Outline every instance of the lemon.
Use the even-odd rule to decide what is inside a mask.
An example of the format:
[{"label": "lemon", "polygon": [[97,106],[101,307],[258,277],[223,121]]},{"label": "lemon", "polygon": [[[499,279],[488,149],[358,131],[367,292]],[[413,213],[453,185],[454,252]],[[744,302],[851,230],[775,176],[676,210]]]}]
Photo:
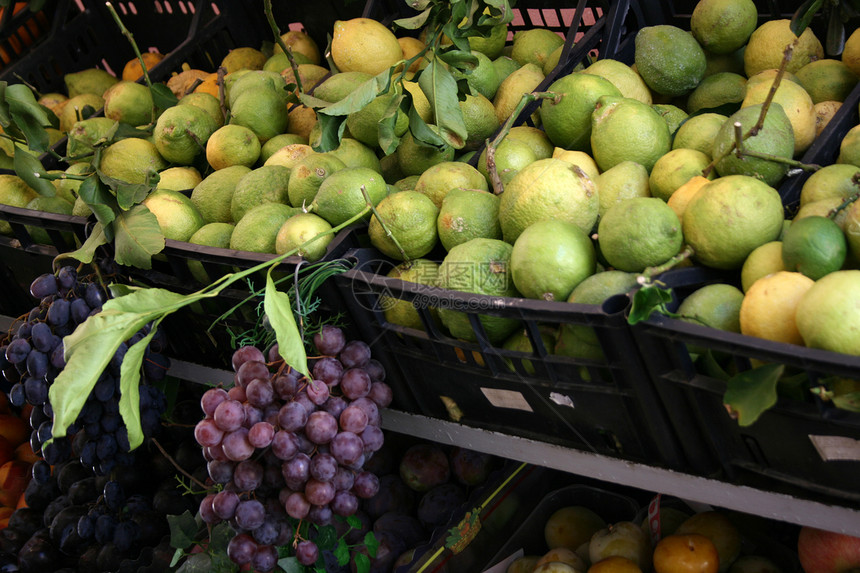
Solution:
[{"label": "lemon", "polygon": [[104,94],[104,114],[107,118],[134,126],[149,124],[154,118],[153,102],[151,93],[148,87],[134,82],[120,81],[106,90]]},{"label": "lemon", "polygon": [[[779,19],[765,22],[752,33],[744,52],[744,63],[746,75],[750,77],[764,70],[779,68],[783,58],[785,48],[798,37],[790,30],[790,19]],[[824,55],[823,47],[811,28],[806,28],[800,37],[798,45],[794,48],[791,60],[787,64],[786,71],[793,73],[812,61],[822,59]]]},{"label": "lemon", "polygon": [[860,76],[860,34],[856,28],[845,42],[842,53],[841,60],[846,66],[853,71],[855,75]]},{"label": "lemon", "polygon": [[[300,54],[306,57],[312,63],[317,64],[321,64],[321,56],[319,48],[314,40],[305,32],[301,30],[289,30],[281,35],[281,39],[289,51],[296,55]],[[274,54],[282,53],[280,44],[276,43],[274,49]]]},{"label": "lemon", "polygon": [[182,166],[165,169],[159,173],[160,177],[156,189],[171,189],[177,191],[192,190],[202,181],[202,177],[198,170],[193,167]]},{"label": "lemon", "polygon": [[500,84],[493,100],[497,118],[501,125],[513,112],[525,93],[530,93],[542,82],[545,76],[538,65],[527,63],[510,74]]},{"label": "lemon", "polygon": [[287,133],[277,135],[263,143],[261,147],[260,158],[259,157],[260,162],[265,163],[275,152],[288,145],[295,144],[307,144],[308,140],[300,135]]},{"label": "lemon", "polygon": [[721,269],[739,269],[751,251],[760,245],[777,239],[783,227],[783,210],[781,198],[776,190],[756,178],[742,175],[729,175],[718,178],[702,187],[687,205],[682,222],[684,240],[693,248],[695,258],[704,265]]},{"label": "lemon", "polygon": [[187,241],[205,222],[202,216],[190,199],[180,192],[167,189],[161,189],[150,193],[142,203],[154,214],[165,238],[180,241]]},{"label": "lemon", "polygon": [[845,135],[840,143],[840,150],[836,162],[839,164],[848,164],[856,166],[860,166],[860,125],[851,128]]},{"label": "lemon", "polygon": [[439,163],[453,161],[455,153],[453,147],[446,145],[442,149],[417,142],[409,131],[401,139],[396,151],[399,166],[404,175],[420,175],[429,168]]},{"label": "lemon", "polygon": [[240,165],[235,165],[214,172],[205,177],[193,190],[190,198],[207,223],[232,223],[231,207],[232,197],[238,183],[245,175],[251,172],[250,168]]},{"label": "lemon", "polygon": [[860,294],[860,270],[846,270],[832,273],[818,280],[801,299],[796,310],[796,324],[806,346],[853,355],[860,355],[860,340],[857,335],[860,330],[860,315],[856,303]]},{"label": "lemon", "polygon": [[803,206],[812,202],[831,197],[845,198],[858,191],[858,187],[853,182],[853,178],[860,173],[860,167],[850,164],[831,164],[823,167],[809,176],[802,186],[800,196],[800,205]]},{"label": "lemon", "polygon": [[[387,273],[387,277],[430,286],[434,286],[438,279],[439,263],[426,259],[415,259],[401,263],[393,268]],[[411,302],[390,297],[380,297],[379,305],[383,310],[386,321],[392,324],[420,330],[424,330],[423,322],[418,312]],[[432,307],[429,312],[434,321],[438,321],[438,311]]]},{"label": "lemon", "polygon": [[250,171],[239,179],[232,194],[230,210],[233,222],[238,223],[251,209],[264,203],[273,203],[288,204],[288,185],[291,171],[285,167],[277,165],[266,165]]},{"label": "lemon", "polygon": [[700,0],[693,11],[690,24],[694,36],[704,49],[717,54],[727,54],[735,51],[745,45],[756,28],[758,20],[758,13],[755,4],[750,0]]},{"label": "lemon", "polygon": [[706,50],[705,51],[707,65],[705,75],[707,77],[716,73],[727,72],[745,75],[743,54],[746,48],[742,47],[735,51],[727,54],[715,54]]},{"label": "lemon", "polygon": [[549,139],[545,132],[540,128],[524,125],[512,127],[508,133],[507,138],[520,141],[527,144],[533,151],[537,159],[542,159],[552,157],[555,147]]},{"label": "lemon", "polygon": [[[39,196],[37,192],[28,186],[21,178],[16,175],[8,174],[0,174],[0,204],[24,208],[32,200]],[[0,233],[8,235],[12,234],[12,229],[8,222],[4,221],[0,221]]]},{"label": "lemon", "polygon": [[379,173],[365,167],[347,167],[332,174],[323,181],[309,209],[326,220],[334,226],[340,225],[367,208],[367,201],[361,188],[364,188],[371,202],[376,206],[387,194],[387,185]]},{"label": "lemon", "polygon": [[[324,78],[331,73],[328,69],[318,65],[312,64],[297,64],[298,77],[301,81],[302,89],[309,92]],[[295,73],[291,67],[287,67],[279,73],[284,79],[289,91],[293,92],[297,90],[298,84]]]},{"label": "lemon", "polygon": [[337,20],[334,25],[334,31],[331,43],[331,55],[335,64],[340,71],[361,71],[374,76],[396,64],[402,57],[402,49],[394,34],[382,24],[374,20],[366,18],[355,18],[344,21]]},{"label": "lemon", "polygon": [[267,90],[275,94],[284,95],[285,93],[286,82],[282,76],[276,73],[258,70],[242,70],[227,75],[224,79],[227,92],[227,102],[229,109],[233,108],[237,99],[246,92],[262,90]]},{"label": "lemon", "polygon": [[674,134],[680,126],[689,116],[685,111],[674,105],[668,104],[661,104],[652,104],[652,108],[663,118],[667,125],[670,134]]},{"label": "lemon", "polygon": [[637,34],[635,40],[635,60],[637,71],[649,87],[656,93],[671,96],[678,96],[686,94],[696,87],[704,77],[706,66],[706,59],[702,48],[689,33],[670,25],[643,27]]},{"label": "lemon", "polygon": [[805,294],[814,284],[813,280],[797,272],[781,271],[761,278],[752,284],[745,294],[740,311],[740,327],[743,334],[774,341],[802,345],[803,341],[795,320],[795,315],[798,305]]},{"label": "lemon", "polygon": [[819,137],[830,121],[841,108],[842,102],[832,101],[825,101],[814,104],[815,120],[815,138]]},{"label": "lemon", "polygon": [[102,96],[107,89],[120,80],[104,70],[96,68],[89,68],[76,72],[68,73],[64,75],[64,82],[67,88],[66,92],[70,98],[83,94],[91,94]]},{"label": "lemon", "polygon": [[251,168],[259,159],[261,147],[260,142],[254,132],[244,126],[231,124],[222,127],[213,132],[206,144],[206,157],[208,162],[213,169],[217,170],[234,165],[243,165]]},{"label": "lemon", "polygon": [[195,92],[184,96],[179,101],[179,105],[193,105],[201,108],[207,112],[212,118],[217,129],[224,125],[224,116],[218,98],[208,93]]},{"label": "lemon", "polygon": [[99,95],[85,93],[72,97],[66,102],[61,111],[59,117],[59,127],[62,132],[67,132],[80,120],[89,118],[92,114],[104,107],[104,99]]},{"label": "lemon", "polygon": [[99,167],[100,171],[106,175],[130,183],[145,183],[148,178],[167,167],[167,163],[158,151],[155,145],[147,140],[135,138],[126,138],[115,142],[103,150]]},{"label": "lemon", "polygon": [[[265,71],[269,71],[279,73],[279,74],[291,66],[289,59],[283,52],[278,52],[269,57],[265,62],[261,69]],[[303,64],[310,64],[314,63],[306,55],[296,52],[292,53],[296,66]]]},{"label": "lemon", "polygon": [[[762,108],[760,104],[741,109],[724,122],[714,142],[712,156],[716,162],[716,171],[722,176],[737,174],[753,176],[770,185],[777,185],[787,173],[788,166],[782,163],[745,155],[741,157],[731,150],[735,142],[735,122],[741,123],[742,133],[746,134],[758,121]],[[791,123],[779,104],[775,103],[770,106],[764,121],[762,129],[754,136],[744,139],[742,144],[744,149],[790,159],[794,151],[794,138]]]},{"label": "lemon", "polygon": [[[88,119],[76,122],[68,132],[67,137],[67,151],[69,158],[69,163],[75,164],[79,161],[89,162],[92,158],[92,154],[95,148],[95,144],[107,136],[108,132],[116,125],[116,121],[103,117],[93,117]],[[102,144],[107,140],[105,139]]]},{"label": "lemon", "polygon": [[420,176],[416,175],[409,176],[403,177],[395,182],[394,185],[395,188],[400,191],[407,190],[414,190],[416,184]]},{"label": "lemon", "polygon": [[468,37],[469,46],[473,52],[478,52],[482,53],[492,60],[501,56],[508,36],[508,24],[497,24],[491,28],[487,36],[477,35]]},{"label": "lemon", "polygon": [[620,96],[621,92],[607,79],[586,73],[577,73],[562,77],[551,84],[548,91],[558,94],[558,98],[542,100],[541,113],[542,124],[547,135],[554,145],[569,150],[590,151],[591,123],[592,114],[601,96],[608,95]]},{"label": "lemon", "polygon": [[[513,247],[509,244],[500,240],[477,238],[456,246],[447,253],[438,270],[437,286],[455,291],[500,297],[514,297],[520,296],[511,279],[511,269],[510,260]],[[449,309],[439,309],[440,319],[454,337],[474,342],[478,339],[465,313]],[[483,314],[478,317],[490,343],[499,343],[517,329],[519,321],[512,319]]]},{"label": "lemon", "polygon": [[583,73],[600,76],[610,81],[620,92],[623,97],[635,99],[650,105],[652,101],[652,95],[647,85],[638,73],[625,63],[613,59],[605,58],[596,61],[583,70]]},{"label": "lemon", "polygon": [[495,113],[495,109],[491,101],[479,93],[475,95],[466,95],[464,100],[459,103],[468,135],[463,148],[465,150],[475,150],[482,146],[486,140],[494,134],[500,125]]},{"label": "lemon", "polygon": [[699,175],[693,177],[677,189],[675,191],[668,200],[667,203],[681,220],[683,221],[683,216],[687,206],[692,198],[697,194],[701,188],[711,180]]},{"label": "lemon", "polygon": [[505,242],[513,243],[526,227],[538,221],[548,219],[557,219],[577,224],[585,233],[590,233],[597,219],[599,204],[597,189],[593,182],[576,167],[559,159],[549,158],[536,161],[521,170],[507,185],[505,191],[502,195],[499,210],[499,218]]},{"label": "lemon", "polygon": [[[803,153],[812,143],[815,137],[815,115],[813,101],[801,86],[792,82],[781,82],[773,97],[773,102],[779,104],[791,122],[794,138],[794,154],[798,155]],[[747,86],[747,92],[742,104],[742,108],[764,103],[771,89],[770,82],[757,82]]]},{"label": "lemon", "polygon": [[250,47],[240,47],[230,50],[222,60],[220,66],[224,68],[226,74],[243,69],[261,70],[266,62],[267,58],[261,51]]},{"label": "lemon", "polygon": [[603,217],[606,212],[614,205],[635,197],[651,197],[648,171],[640,164],[630,161],[626,161],[616,165],[599,175],[595,180],[599,193],[599,217]]},{"label": "lemon", "polygon": [[730,284],[710,284],[697,289],[686,298],[680,305],[677,312],[685,320],[709,327],[731,332],[740,332],[740,308],[745,295],[740,290]]},{"label": "lemon", "polygon": [[[806,203],[800,208],[795,215],[793,221],[812,216],[829,217],[831,212],[842,204],[844,200],[839,197],[830,197]],[[844,228],[845,215],[847,210],[843,210],[836,216],[835,221],[841,228]]]},{"label": "lemon", "polygon": [[545,28],[533,28],[533,29],[517,31],[514,35],[511,57],[522,66],[531,63],[542,69],[550,54],[564,43],[564,39],[553,31]]},{"label": "lemon", "polygon": [[289,124],[288,110],[284,93],[280,93],[268,88],[244,90],[231,105],[231,116],[230,123],[246,127],[256,134],[262,144],[269,139],[286,131]]},{"label": "lemon", "polygon": [[496,69],[500,81],[503,81],[521,66],[517,62],[508,56],[503,55],[493,59],[493,64]]},{"label": "lemon", "polygon": [[466,163],[456,162],[444,162],[432,166],[421,174],[415,186],[415,190],[427,196],[437,208],[441,207],[446,194],[451,190],[457,188],[476,189],[487,191],[488,187],[486,179],[476,168]]},{"label": "lemon", "polygon": [[175,164],[184,165],[191,165],[198,155],[205,152],[205,147],[210,136],[215,130],[215,123],[210,115],[202,109],[195,106],[185,105],[181,106],[177,105],[169,108],[162,113],[157,120],[153,133],[154,143],[160,154],[168,161]]},{"label": "lemon", "polygon": [[687,101],[687,109],[691,114],[704,109],[710,109],[728,105],[735,105],[739,108],[746,94],[747,79],[741,75],[728,72],[714,74],[703,79],[701,83],[689,94]]},{"label": "lemon", "polygon": [[[599,305],[612,296],[625,294],[631,291],[636,285],[636,274],[617,270],[609,270],[593,274],[582,281],[572,292],[566,302],[576,304]],[[559,328],[559,344],[562,344],[562,336],[567,338],[566,342],[571,342],[567,335],[572,335],[581,342],[599,348],[600,342],[593,328],[587,326],[564,323]],[[564,354],[558,347],[556,353]]]},{"label": "lemon", "polygon": [[279,203],[264,203],[251,209],[237,222],[230,241],[230,248],[238,250],[263,253],[275,254],[277,236],[284,223],[291,217],[301,213],[300,209],[295,208]]},{"label": "lemon", "polygon": [[817,280],[826,275],[842,268],[847,252],[847,242],[841,228],[830,218],[818,216],[809,216],[793,222],[786,232],[782,242],[782,260],[787,270],[800,272],[813,280]]},{"label": "lemon", "polygon": [[454,69],[451,70],[453,77],[458,80],[465,79],[470,87],[473,94],[478,93],[488,99],[493,98],[503,78],[499,77],[498,72],[490,59],[482,53],[473,51],[472,54],[478,61],[477,65],[474,69],[462,71]]},{"label": "lemon", "polygon": [[[371,244],[384,254],[396,260],[407,260],[421,257],[430,252],[435,245],[438,237],[436,226],[436,221],[439,211],[438,207],[425,195],[416,191],[403,191],[384,198],[379,203],[370,221],[368,230]],[[398,243],[403,251],[398,248]]]},{"label": "lemon", "polygon": [[808,63],[796,72],[797,79],[816,104],[825,101],[844,101],[858,82],[858,76],[840,60],[828,59],[822,59]]},{"label": "lemon", "polygon": [[[53,183],[57,191],[57,195],[74,204],[78,195],[78,191],[82,183],[81,179],[64,178],[62,179],[54,180]],[[64,173],[68,175],[89,175],[95,172],[91,164],[87,163],[76,163],[71,165],[63,172],[57,174]]]},{"label": "lemon", "polygon": [[556,146],[551,157],[561,159],[573,165],[576,165],[582,169],[589,178],[596,180],[600,173],[598,168],[592,157],[587,153],[580,151],[566,150]]},{"label": "lemon", "polygon": [[[505,340],[500,348],[509,351],[533,354],[535,351],[526,329],[520,329]],[[555,334],[555,329],[546,325],[539,325],[539,332],[544,349],[549,350],[553,349],[556,343]],[[526,374],[533,375],[535,372],[535,368],[531,360],[525,359],[521,359],[522,369]],[[503,359],[512,372],[517,371],[512,358],[503,355]]]},{"label": "lemon", "polygon": [[515,241],[511,255],[511,277],[517,289],[524,297],[543,300],[566,300],[577,285],[594,273],[596,261],[594,248],[588,235],[575,224],[564,221],[550,219],[536,222],[525,229]]},{"label": "lemon", "polygon": [[[397,37],[402,53],[402,60],[409,60],[414,58],[423,52],[427,47],[425,43],[420,39],[409,36]],[[416,59],[409,65],[408,72],[413,74],[427,65],[428,61],[426,57],[421,57]],[[403,69],[399,67],[397,69]]]},{"label": "lemon", "polygon": [[[650,194],[667,202],[672,194],[681,186],[695,176],[702,175],[703,170],[710,164],[710,158],[705,154],[696,150],[682,148],[670,151],[657,160],[650,174],[649,182]],[[714,179],[713,171],[707,178]]]},{"label": "lemon", "polygon": [[[73,214],[73,204],[58,196],[51,197],[37,196],[27,203],[25,208],[38,211],[69,216]],[[25,227],[31,238],[36,243],[49,245],[54,243],[45,228],[27,225]],[[67,242],[74,244],[74,237],[69,233],[61,233]]]},{"label": "lemon", "polygon": [[593,156],[599,168],[604,171],[624,161],[633,161],[641,164],[650,172],[657,160],[671,149],[671,141],[668,126],[661,116],[650,106],[633,99],[608,96],[602,96],[598,102],[598,106],[592,115],[591,147]]},{"label": "lemon", "polygon": [[[391,102],[391,98],[388,94],[375,98],[369,103],[357,111],[353,112],[348,115],[345,123],[352,137],[368,146],[376,148],[380,147],[379,138],[379,123]],[[395,136],[402,136],[408,128],[408,118],[404,112],[397,108],[394,132]]]},{"label": "lemon", "polygon": [[631,272],[642,272],[645,268],[665,262],[680,251],[683,241],[681,222],[673,210],[662,200],[652,197],[635,197],[619,203],[609,208],[601,219],[598,228],[598,240],[601,252],[608,262],[616,269]]},{"label": "lemon", "polygon": [[265,161],[264,165],[268,166],[275,165],[285,167],[291,169],[302,160],[309,156],[317,154],[310,145],[297,143],[295,144],[290,144],[280,148]]},{"label": "lemon", "polygon": [[297,254],[303,257],[310,262],[318,261],[325,255],[327,247],[333,239],[333,233],[314,239],[318,234],[331,230],[331,225],[320,217],[311,213],[298,213],[285,221],[278,232],[275,244],[275,252],[280,255],[298,248]]},{"label": "lemon", "polygon": [[[234,228],[233,224],[223,223],[208,223],[199,228],[188,240],[189,243],[194,244],[223,249],[229,248],[230,239]],[[200,260],[189,259],[188,264],[189,270],[194,278],[199,282],[205,284],[209,284],[213,281]]]},{"label": "lemon", "polygon": [[331,174],[347,166],[337,157],[327,154],[312,154],[298,161],[291,171],[288,186],[288,195],[290,204],[297,207],[301,207],[312,202],[322,182]]},{"label": "lemon", "polygon": [[[178,78],[184,74],[195,74],[192,76],[188,76],[182,79],[188,81],[187,85],[184,80],[180,85],[172,87],[173,92],[176,97],[181,99],[192,93],[206,94],[220,100],[222,88],[224,82],[219,80],[217,73],[206,74],[205,72],[194,70],[190,70],[187,72],[183,72],[174,77]],[[187,90],[196,85],[191,93]],[[168,87],[171,86],[172,77],[168,82]],[[195,83],[199,77],[200,83]],[[197,75],[198,71],[201,75]]]},{"label": "lemon", "polygon": [[750,253],[744,263],[741,270],[741,279],[742,289],[745,293],[753,283],[760,278],[781,271],[787,270],[783,262],[782,255],[782,250],[783,246],[781,241],[772,241],[759,246]]},{"label": "lemon", "polygon": [[368,80],[372,79],[373,76],[363,72],[354,71],[350,72],[343,72],[332,75],[316,86],[313,93],[314,96],[325,101],[334,103],[342,100],[359,86]]},{"label": "lemon", "polygon": [[490,192],[474,189],[455,188],[450,190],[446,195],[442,203],[436,222],[438,238],[447,252],[455,246],[476,238],[502,239],[502,234],[498,216],[500,198]]},{"label": "lemon", "polygon": [[316,113],[313,109],[303,105],[296,105],[289,108],[288,115],[288,124],[287,133],[294,134],[301,136],[307,142],[310,138],[311,133],[317,125],[317,118]]},{"label": "lemon", "polygon": [[724,115],[713,113],[703,113],[689,118],[677,131],[673,140],[673,149],[685,148],[697,150],[711,157],[714,140],[721,127],[728,118]]},{"label": "lemon", "polygon": [[413,107],[421,118],[426,123],[432,123],[434,113],[430,103],[426,95],[423,91],[418,83],[413,81],[404,81],[403,84],[404,89],[412,98]]},{"label": "lemon", "polygon": [[[371,148],[352,138],[344,137],[337,148],[327,153],[338,158],[348,167],[365,167],[381,173],[381,167],[379,159]],[[401,141],[401,147],[406,139],[411,139],[407,133]],[[453,157],[453,149],[450,149],[450,156]],[[422,170],[414,174],[419,174],[424,171]],[[398,156],[400,150],[398,146]],[[405,150],[403,153],[408,154]]]},{"label": "lemon", "polygon": [[[504,186],[523,168],[537,160],[535,153],[529,145],[521,140],[513,139],[507,137],[495,148],[494,157],[495,170]],[[487,151],[485,148],[479,157],[477,169],[485,178],[486,184],[492,184],[491,176],[487,162]]]},{"label": "lemon", "polygon": [[[132,81],[136,81],[144,77],[139,58],[133,58],[124,65],[121,76],[121,80]],[[157,52],[143,52],[141,56],[148,71],[152,70],[165,56]]]}]

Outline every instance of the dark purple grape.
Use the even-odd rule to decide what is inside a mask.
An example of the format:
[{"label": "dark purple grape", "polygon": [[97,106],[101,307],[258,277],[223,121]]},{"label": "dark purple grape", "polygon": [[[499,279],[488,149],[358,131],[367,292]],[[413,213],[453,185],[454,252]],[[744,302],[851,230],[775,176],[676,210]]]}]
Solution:
[{"label": "dark purple grape", "polygon": [[34,463],[31,469],[32,479],[41,485],[50,484],[52,472],[51,467],[45,461],[40,459]]},{"label": "dark purple grape", "polygon": [[332,356],[325,356],[316,361],[313,368],[313,378],[322,380],[328,385],[333,386],[339,383],[344,370],[342,365],[339,360]]},{"label": "dark purple grape", "polygon": [[309,477],[310,458],[307,454],[299,453],[293,458],[284,462],[281,467],[284,479],[289,483],[297,484],[306,482]]},{"label": "dark purple grape", "polygon": [[245,412],[245,417],[242,426],[249,429],[257,423],[263,421],[263,411],[247,402],[243,402],[242,406]]},{"label": "dark purple grape", "polygon": [[257,462],[252,460],[244,460],[235,467],[233,474],[233,482],[240,491],[251,491],[256,489],[262,484],[264,471],[263,466]]},{"label": "dark purple grape", "polygon": [[201,408],[205,415],[210,417],[214,415],[215,408],[222,402],[228,399],[228,392],[222,388],[211,388],[204,392],[201,398]]},{"label": "dark purple grape", "polygon": [[333,513],[330,507],[327,505],[320,506],[316,505],[311,505],[307,518],[310,522],[320,526],[331,525],[333,522]]},{"label": "dark purple grape", "polygon": [[111,480],[106,483],[103,490],[103,499],[108,509],[116,512],[124,506],[125,498],[125,494],[122,486],[118,481]]},{"label": "dark purple grape", "polygon": [[309,471],[311,476],[315,479],[320,481],[329,482],[333,480],[339,467],[336,459],[330,454],[321,453],[316,455],[311,459]]},{"label": "dark purple grape", "polygon": [[372,381],[369,375],[365,370],[358,368],[352,368],[345,371],[341,379],[340,388],[343,394],[347,399],[354,400],[365,396],[370,392]]},{"label": "dark purple grape", "polygon": [[49,359],[50,365],[59,370],[61,370],[65,367],[64,348],[62,344],[58,344],[51,353]]},{"label": "dark purple grape", "polygon": [[338,466],[337,470],[332,482],[337,491],[348,491],[352,489],[354,481],[354,473],[350,470],[342,466]]},{"label": "dark purple grape", "polygon": [[367,364],[371,357],[370,347],[364,342],[359,340],[355,340],[347,343],[340,352],[339,359],[345,368],[362,368]]},{"label": "dark purple grape", "polygon": [[246,396],[249,403],[258,408],[262,408],[272,403],[275,393],[272,383],[266,378],[258,378],[249,382],[246,388]]},{"label": "dark purple grape", "polygon": [[356,473],[352,490],[357,496],[364,499],[368,499],[376,495],[379,489],[379,478],[373,473],[363,471]]},{"label": "dark purple grape", "polygon": [[274,570],[278,560],[278,553],[276,548],[270,544],[262,544],[257,547],[256,552],[251,561],[251,565],[254,571],[262,573],[268,572]]},{"label": "dark purple grape", "polygon": [[262,352],[254,346],[242,346],[233,353],[231,362],[234,372],[238,372],[239,368],[246,362],[251,361],[265,362],[265,358]]},{"label": "dark purple grape", "polygon": [[364,445],[359,436],[350,432],[340,432],[331,440],[330,447],[331,453],[341,465],[349,466],[357,462],[363,454]]},{"label": "dark purple grape", "polygon": [[117,453],[118,449],[117,443],[113,435],[109,434],[103,434],[98,438],[96,454],[99,459],[103,461],[112,458]]},{"label": "dark purple grape", "polygon": [[296,432],[304,428],[308,420],[308,413],[304,406],[298,402],[289,402],[282,407],[279,412],[278,419],[279,427],[283,430],[290,432]]},{"label": "dark purple grape", "polygon": [[56,276],[59,287],[68,290],[74,289],[77,279],[77,272],[75,268],[71,266],[65,266],[60,268]]},{"label": "dark purple grape", "polygon": [[216,494],[210,494],[205,496],[200,503],[199,510],[200,516],[203,521],[208,524],[214,524],[220,522],[220,517],[213,511],[213,500]]},{"label": "dark purple grape", "polygon": [[232,480],[235,464],[227,460],[218,460],[212,459],[207,464],[207,470],[209,475],[214,482],[220,484],[225,484]]},{"label": "dark purple grape", "polygon": [[296,434],[296,439],[299,451],[300,452],[309,455],[313,454],[317,449],[321,449],[325,446],[318,446],[313,442],[309,440],[304,432],[300,432]]},{"label": "dark purple grape", "polygon": [[283,361],[283,357],[280,356],[279,350],[279,346],[276,342],[274,345],[270,347],[266,354],[266,359],[267,357],[268,362],[273,364],[277,362]]},{"label": "dark purple grape", "polygon": [[226,520],[232,519],[240,502],[240,498],[236,492],[225,489],[215,494],[212,500],[212,508],[215,514],[220,518]]},{"label": "dark purple grape", "polygon": [[368,426],[368,418],[366,413],[361,408],[354,406],[349,406],[344,409],[339,417],[338,421],[341,429],[352,433],[359,434]]},{"label": "dark purple grape", "polygon": [[26,401],[35,406],[40,406],[45,404],[48,399],[48,392],[49,390],[47,381],[43,378],[36,378],[30,377],[25,380],[23,387],[25,393]]},{"label": "dark purple grape", "polygon": [[330,504],[332,510],[335,514],[343,517],[347,517],[355,514],[359,507],[359,501],[357,496],[353,492],[341,490],[336,492],[336,493]]},{"label": "dark purple grape", "polygon": [[336,492],[332,483],[327,481],[320,481],[312,478],[306,483],[304,491],[306,499],[312,504],[320,506],[325,505],[332,501]]},{"label": "dark purple grape", "polygon": [[332,356],[337,356],[343,349],[346,343],[344,333],[340,328],[330,325],[324,325],[319,332],[314,335],[314,344],[318,352],[323,355]]},{"label": "dark purple grape", "polygon": [[244,565],[251,562],[257,550],[257,544],[250,535],[244,534],[237,534],[228,544],[227,551],[227,555],[230,560],[238,565]]},{"label": "dark purple grape", "polygon": [[95,522],[90,516],[86,515],[80,517],[76,525],[76,530],[79,536],[83,539],[89,539],[93,538],[95,531]]},{"label": "dark purple grape", "polygon": [[47,315],[47,322],[54,326],[62,326],[68,323],[70,319],[70,302],[64,299],[57,299],[49,307]]},{"label": "dark purple grape", "polygon": [[286,461],[294,458],[299,453],[298,441],[295,434],[291,432],[280,430],[275,433],[272,439],[271,450],[278,459]]},{"label": "dark purple grape", "polygon": [[58,291],[58,287],[56,278],[53,274],[45,273],[35,278],[30,285],[30,294],[35,298],[39,299],[56,294]]},{"label": "dark purple grape", "polygon": [[[9,363],[16,365],[20,363],[25,363],[27,357],[31,351],[31,347],[27,340],[23,338],[18,338],[11,341],[5,348],[5,356]],[[49,327],[45,326],[50,331]]]},{"label": "dark purple grape", "polygon": [[265,508],[261,502],[255,499],[240,501],[235,512],[235,520],[238,527],[247,531],[253,530],[262,525],[265,518]]},{"label": "dark purple grape", "polygon": [[88,317],[91,311],[91,309],[83,298],[75,298],[70,304],[70,314],[72,321],[76,324],[83,323]]},{"label": "dark purple grape", "polygon": [[303,492],[292,492],[287,497],[284,503],[286,513],[291,517],[295,519],[303,519],[307,516],[310,509],[310,505]]},{"label": "dark purple grape", "polygon": [[103,305],[107,298],[105,291],[96,283],[89,283],[86,287],[84,298],[87,303],[93,310],[100,309]]},{"label": "dark purple grape", "polygon": [[268,379],[270,375],[267,365],[262,360],[250,360],[243,363],[236,372],[234,377],[236,384],[242,387],[247,387],[250,382],[255,379]]},{"label": "dark purple grape", "polygon": [[298,390],[298,380],[296,375],[292,372],[278,376],[273,380],[273,388],[275,392],[281,400],[286,401],[291,400]]},{"label": "dark purple grape", "polygon": [[274,427],[278,425],[278,416],[281,406],[280,402],[274,401],[266,407],[263,411],[263,421],[268,423]]},{"label": "dark purple grape", "polygon": [[330,413],[323,411],[316,411],[309,415],[305,429],[305,434],[310,441],[317,445],[329,443],[338,433],[338,424],[336,419]]},{"label": "dark purple grape", "polygon": [[271,514],[267,514],[262,525],[254,530],[253,530],[252,535],[257,543],[263,545],[269,545],[275,542],[279,536],[280,530],[278,522]]}]

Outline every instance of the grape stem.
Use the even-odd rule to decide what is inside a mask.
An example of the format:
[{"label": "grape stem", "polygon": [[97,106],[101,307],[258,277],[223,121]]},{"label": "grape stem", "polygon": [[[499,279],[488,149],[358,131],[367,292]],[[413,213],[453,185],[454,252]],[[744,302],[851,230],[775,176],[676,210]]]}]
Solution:
[{"label": "grape stem", "polygon": [[187,477],[193,482],[205,490],[207,489],[207,486],[195,478],[185,470],[177,463],[173,457],[171,457],[161,445],[156,438],[151,438],[151,440],[156,446],[162,454],[177,470]]}]

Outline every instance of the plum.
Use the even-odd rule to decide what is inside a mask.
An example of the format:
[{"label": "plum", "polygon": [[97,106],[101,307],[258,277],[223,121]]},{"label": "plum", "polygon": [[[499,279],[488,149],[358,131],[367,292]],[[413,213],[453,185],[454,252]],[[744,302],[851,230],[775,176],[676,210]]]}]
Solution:
[{"label": "plum", "polygon": [[418,444],[409,448],[404,454],[399,467],[400,475],[404,482],[412,489],[419,492],[426,492],[436,486],[448,481],[450,477],[450,468],[447,456],[441,448],[434,444]]},{"label": "plum", "polygon": [[58,565],[62,559],[60,552],[51,542],[46,535],[40,535],[36,534],[29,539],[24,545],[19,553],[19,568],[22,573],[52,573],[59,569]]},{"label": "plum", "polygon": [[402,513],[411,513],[415,504],[415,493],[396,474],[390,474],[379,477],[379,489],[376,495],[364,501],[363,508],[371,518],[375,519],[388,512],[395,511]]},{"label": "plum", "polygon": [[446,483],[435,487],[423,495],[418,505],[417,516],[419,520],[426,528],[430,529],[447,523],[454,512],[458,510],[466,501],[466,493],[460,485],[453,483]]},{"label": "plum", "polygon": [[450,463],[451,471],[460,483],[470,486],[474,486],[482,484],[487,478],[492,468],[495,458],[489,454],[460,447],[454,447],[450,456]]},{"label": "plum", "polygon": [[374,521],[373,528],[374,533],[377,534],[384,532],[397,536],[404,542],[404,547],[411,547],[420,543],[426,536],[426,532],[420,522],[413,516],[397,512],[388,512]]}]

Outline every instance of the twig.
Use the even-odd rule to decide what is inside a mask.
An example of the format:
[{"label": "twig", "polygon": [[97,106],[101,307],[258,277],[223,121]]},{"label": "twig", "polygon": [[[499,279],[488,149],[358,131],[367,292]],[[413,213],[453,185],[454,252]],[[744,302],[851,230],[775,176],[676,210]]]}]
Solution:
[{"label": "twig", "polygon": [[[123,35],[128,39],[137,58],[140,64],[145,83],[150,90],[152,89],[152,82],[149,76],[148,70],[141,53],[132,34],[124,24],[110,1],[105,3],[114,20],[119,27]],[[151,121],[155,121],[157,111],[154,102],[151,111]]]},{"label": "twig", "polygon": [[840,205],[834,208],[828,213],[827,217],[834,220],[839,213],[850,206],[860,198],[860,192],[855,192],[855,193],[846,197]]},{"label": "twig", "polygon": [[172,458],[155,438],[151,438],[151,440],[170,463],[178,470],[184,475],[189,478],[192,482],[196,484],[205,490],[208,489],[206,485],[202,483],[190,474],[175,461],[173,457]]},{"label": "twig", "polygon": [[683,261],[691,257],[694,253],[693,248],[688,244],[684,249],[664,263],[656,266],[646,268],[638,275],[637,280],[640,284],[646,284],[650,283],[652,278],[674,267]]},{"label": "twig", "polygon": [[266,17],[275,38],[275,42],[280,46],[287,58],[294,75],[298,93],[304,93],[302,84],[297,65],[291,51],[287,47],[282,39],[280,30],[275,21],[273,13],[271,0],[264,0],[264,9]]},{"label": "twig", "polygon": [[382,227],[386,234],[386,236],[390,238],[401,254],[404,261],[410,260],[405,251],[387,226],[382,218],[377,211],[370,198],[364,185],[361,185],[360,189],[365,199],[367,205]]}]

